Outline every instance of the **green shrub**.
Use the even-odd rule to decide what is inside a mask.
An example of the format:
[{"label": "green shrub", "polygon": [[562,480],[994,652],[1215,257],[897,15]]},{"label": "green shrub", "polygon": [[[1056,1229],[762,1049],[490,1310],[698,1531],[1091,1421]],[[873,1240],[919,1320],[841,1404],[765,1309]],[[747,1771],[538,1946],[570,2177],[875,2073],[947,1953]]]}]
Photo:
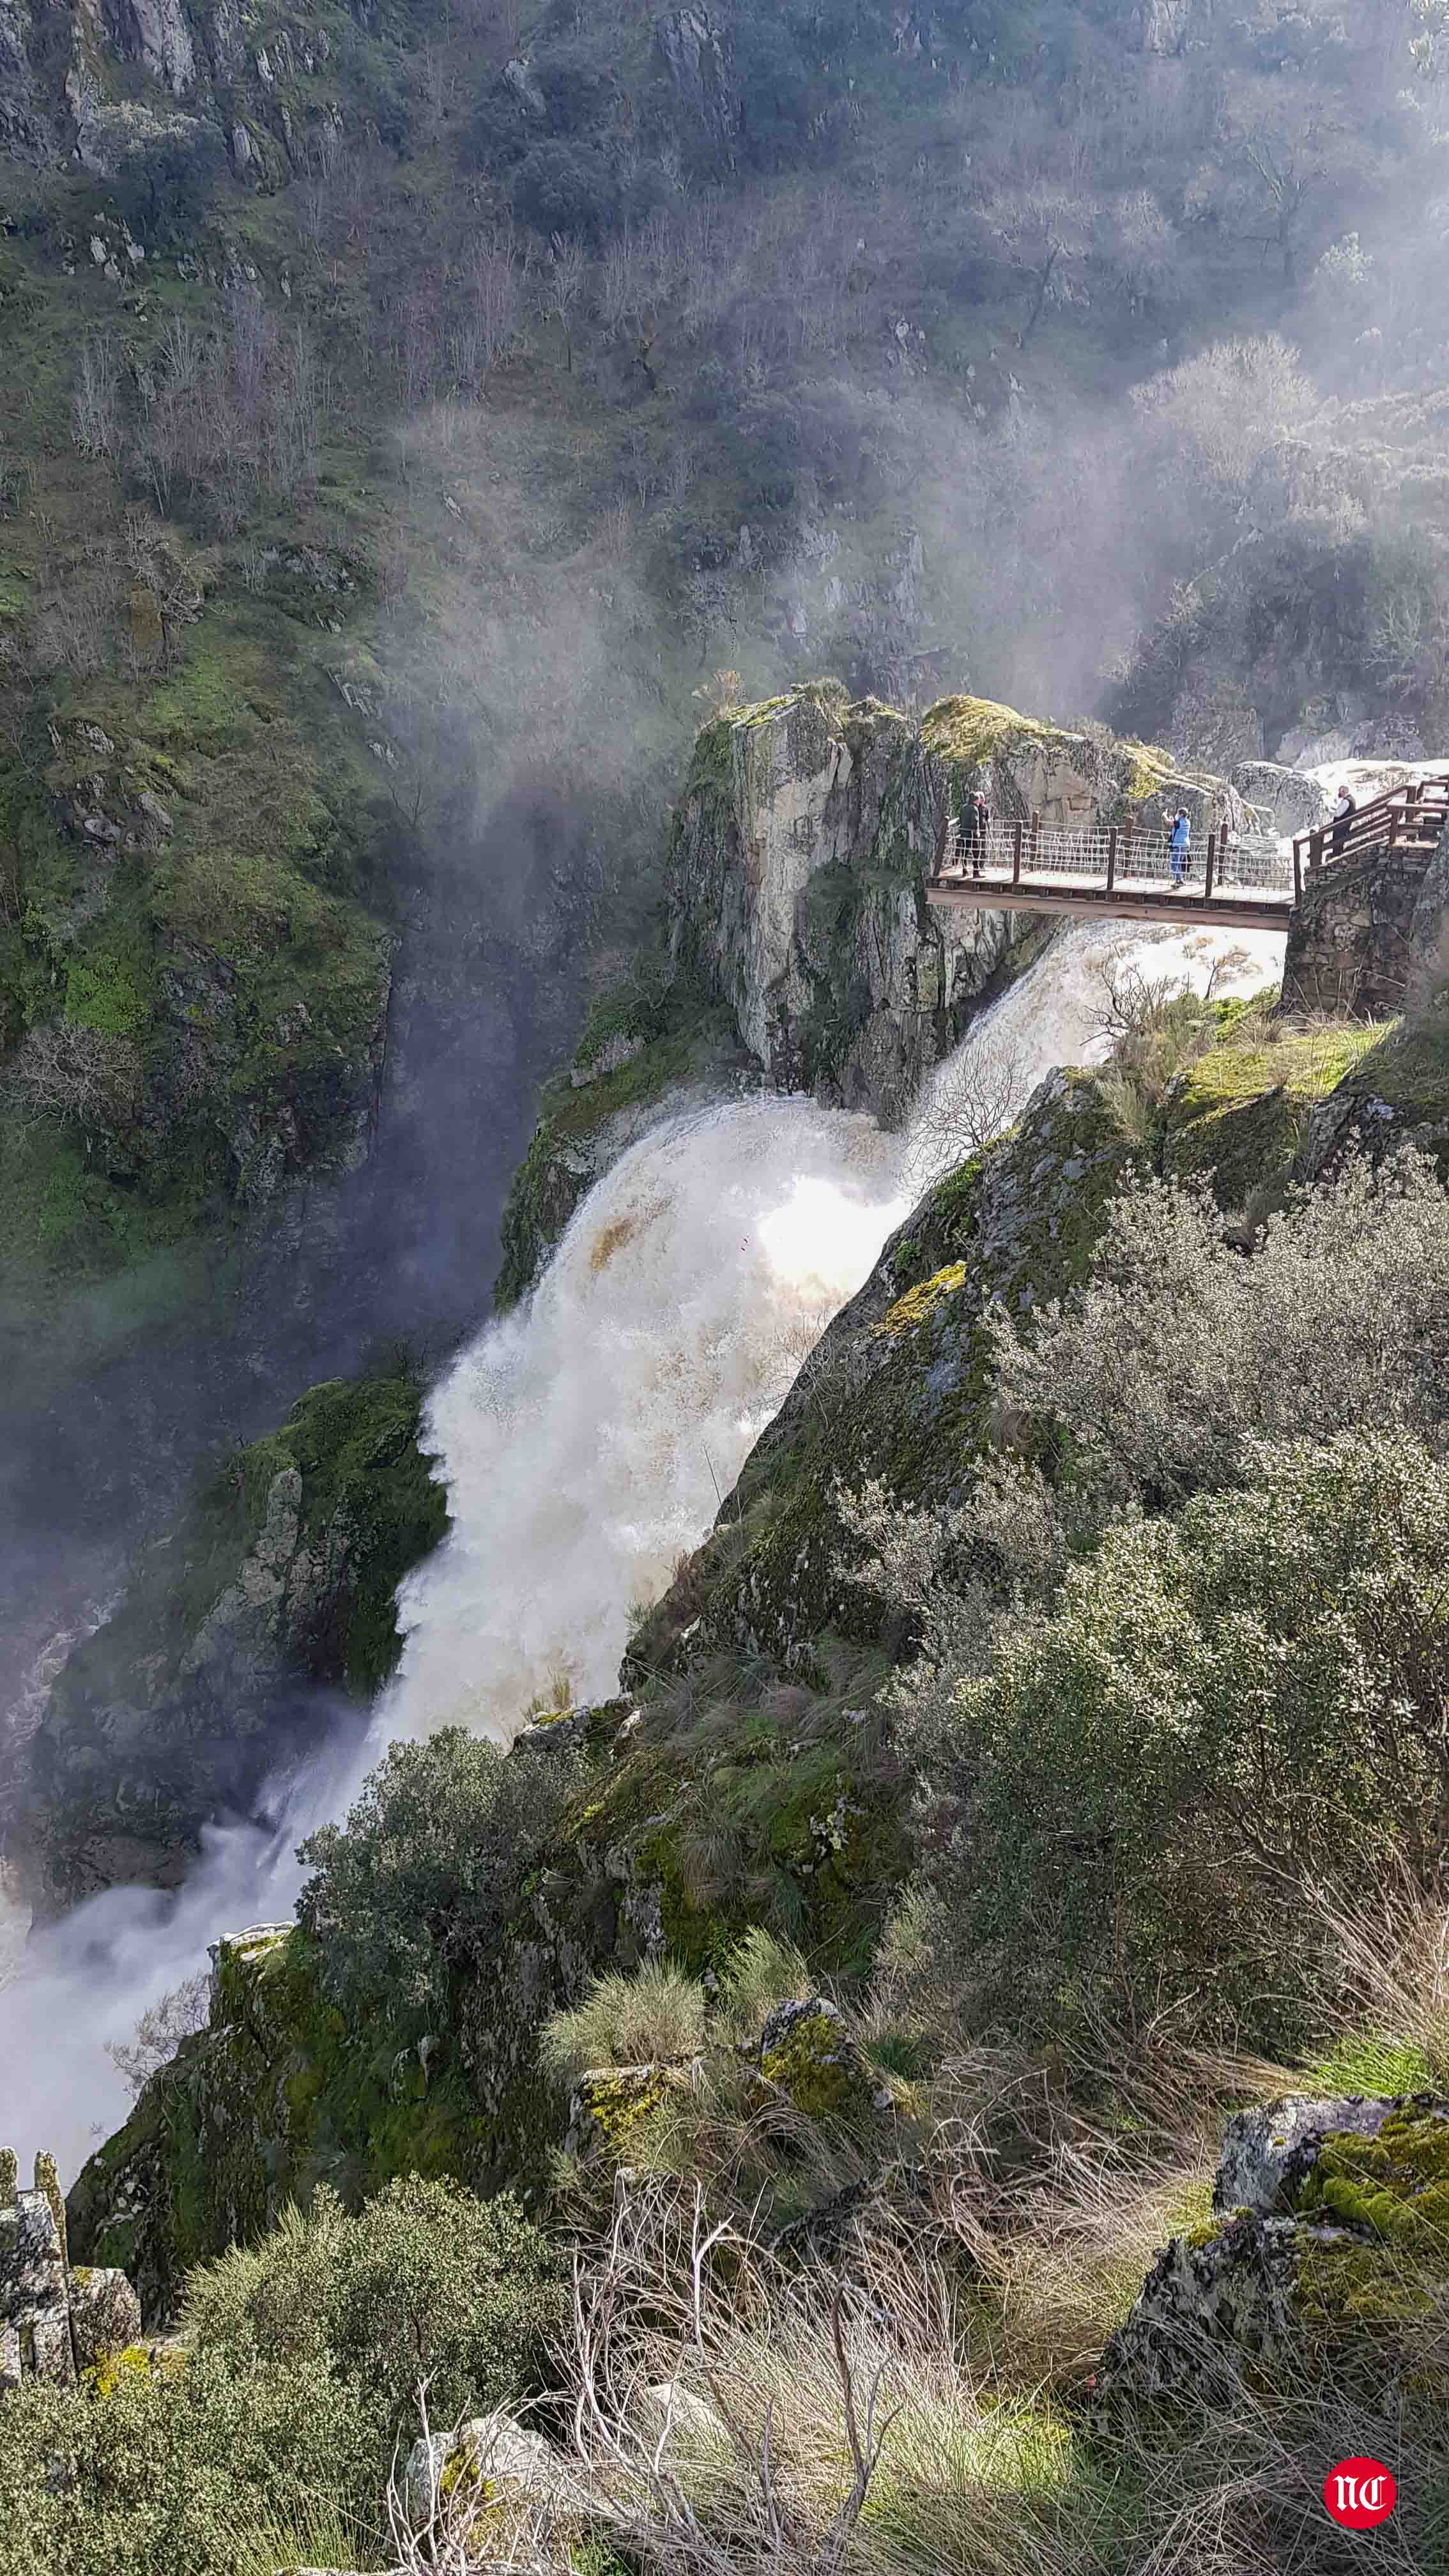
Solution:
[{"label": "green shrub", "polygon": [[324,1827],[301,1846],[300,1855],[315,1870],[298,1901],[299,1918],[325,1949],[327,1981],[340,2000],[372,2016],[382,1995],[396,2019],[445,2015],[455,1980],[480,1968],[519,1896],[523,1877],[539,1855],[577,1776],[566,1756],[508,1759],[489,1741],[449,1727],[420,1744],[395,1743],[366,1784],[345,1825]]},{"label": "green shrub", "polygon": [[1449,1698],[1449,1597],[1443,1583],[1443,1530],[1449,1522],[1449,1470],[1407,1436],[1365,1430],[1328,1442],[1248,1447],[1246,1491],[1195,1497],[1176,1520],[1118,1519],[1089,1558],[1069,1566],[1052,1609],[1018,1605],[996,1617],[987,1669],[925,1675],[907,1692],[902,1727],[925,1791],[926,1878],[966,1965],[974,2016],[1032,2028],[1075,2016],[1096,1996],[1121,2012],[1175,1998],[1205,2023],[1245,2022],[1260,2045],[1298,2038],[1321,1935],[1305,1889],[1366,1887],[1394,1864],[1432,1885],[1449,1828],[1442,1760],[1443,1710]]},{"label": "green shrub", "polygon": [[1018,1331],[1003,1318],[997,1328],[1000,1393],[1006,1407],[1047,1425],[1058,1470],[1108,1496],[1167,1507],[1199,1487],[1224,1487],[1239,1476],[1244,1443],[1254,1436],[1324,1438],[1356,1424],[1401,1424],[1441,1449],[1449,1435],[1449,1201],[1428,1159],[1406,1149],[1376,1171],[1360,1159],[1269,1222],[1251,1257],[1231,1243],[1207,1188],[1147,1181],[1115,1201],[1087,1288]]},{"label": "green shrub", "polygon": [[417,2383],[427,2379],[429,2411],[436,2424],[492,2409],[517,2395],[560,2313],[556,2279],[545,2241],[509,2196],[483,2202],[454,2183],[412,2175],[395,2179],[354,2217],[324,2188],[304,2217],[294,2211],[256,2247],[234,2251],[191,2277],[186,2321],[199,2351],[235,2355],[254,2347],[270,2366],[301,2366],[320,2352],[374,2429],[379,2485],[396,2440],[414,2424]]},{"label": "green shrub", "polygon": [[227,2351],[202,2352],[178,2367],[118,2371],[106,2394],[64,2390],[31,2380],[0,2401],[0,2564],[9,2576],[237,2576],[248,2567],[248,2531],[260,2520],[310,2521],[324,2500],[343,2515],[349,2502],[375,2527],[380,2497],[376,2414],[358,2407],[319,2349],[273,2364],[239,2338]]},{"label": "green shrub", "polygon": [[396,2443],[405,2448],[417,2423],[416,2386],[426,2378],[433,2421],[444,2423],[509,2402],[526,2385],[562,2315],[557,2277],[544,2240],[510,2198],[483,2203],[454,2185],[410,2177],[395,2182],[353,2217],[324,2189],[305,2217],[293,2209],[265,2240],[191,2276],[185,2353],[112,2371],[94,2390],[66,2391],[31,2381],[0,2403],[0,2568],[15,2576],[245,2576],[285,2563],[287,2534],[347,2540],[347,2564],[376,2565],[388,2551],[382,2506]]}]

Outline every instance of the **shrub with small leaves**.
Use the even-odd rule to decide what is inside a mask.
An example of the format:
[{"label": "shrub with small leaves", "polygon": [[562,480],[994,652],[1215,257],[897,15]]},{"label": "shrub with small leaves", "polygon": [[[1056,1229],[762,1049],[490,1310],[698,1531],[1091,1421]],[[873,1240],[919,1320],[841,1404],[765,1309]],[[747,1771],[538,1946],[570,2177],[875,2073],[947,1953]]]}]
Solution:
[{"label": "shrub with small leaves", "polygon": [[430,2412],[439,2423],[486,2411],[517,2395],[560,2313],[556,2275],[545,2241],[508,2195],[485,2202],[451,2182],[412,2175],[396,2179],[353,2216],[324,2188],[304,2216],[294,2211],[259,2246],[234,2251],[191,2277],[186,2320],[200,2350],[243,2353],[252,2346],[277,2365],[321,2351],[374,2429],[379,2463],[385,2464],[392,2441],[414,2421],[417,2383],[428,2380]]},{"label": "shrub with small leaves", "polygon": [[367,1782],[345,1825],[324,1827],[299,1848],[314,1872],[299,1898],[298,1917],[324,1948],[326,1982],[341,2002],[373,2015],[381,1996],[394,2019],[446,2014],[455,1981],[481,1966],[516,1901],[524,1875],[537,1860],[576,1780],[576,1766],[567,1755],[510,1760],[490,1741],[449,1727],[422,1743],[395,1743]]},{"label": "shrub with small leaves", "polygon": [[1299,2034],[1322,1940],[1308,1888],[1363,1889],[1393,1866],[1438,1889],[1449,1832],[1442,1726],[1449,1699],[1449,1597],[1443,1582],[1443,1531],[1449,1524],[1449,1468],[1407,1435],[1363,1430],[1325,1443],[1247,1444],[1243,1491],[1196,1495],[1177,1518],[1114,1520],[1091,1555],[1070,1565],[1049,1609],[1018,1601],[996,1616],[985,1669],[925,1670],[902,1692],[901,1732],[921,1778],[925,1879],[961,1959],[976,2021],[1051,2027],[1097,2003],[1125,2015],[1174,2001],[1203,2024],[1247,2026],[1259,2046],[1283,2046]]}]

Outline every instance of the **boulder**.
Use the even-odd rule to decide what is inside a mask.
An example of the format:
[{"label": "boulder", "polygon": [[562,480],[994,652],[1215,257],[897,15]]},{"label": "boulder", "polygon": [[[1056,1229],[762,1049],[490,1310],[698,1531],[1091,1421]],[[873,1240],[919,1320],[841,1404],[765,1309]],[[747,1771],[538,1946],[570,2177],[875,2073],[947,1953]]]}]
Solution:
[{"label": "boulder", "polygon": [[1336,2387],[1375,2399],[1435,2372],[1423,2330],[1441,2307],[1449,2280],[1449,2104],[1427,2093],[1408,2097],[1291,2098],[1238,2116],[1228,2125],[1208,2223],[1170,2243],[1156,2259],[1128,2318],[1106,2345],[1094,2384],[1098,2409],[1161,2400],[1227,2404],[1248,2374],[1256,2385],[1290,2387],[1331,2361]]},{"label": "boulder", "polygon": [[1322,783],[1307,772],[1268,761],[1242,762],[1233,772],[1233,784],[1249,804],[1267,813],[1274,832],[1283,837],[1313,829],[1328,819],[1334,801]]},{"label": "boulder", "polygon": [[603,2160],[616,2164],[627,2157],[635,2131],[675,2097],[689,2093],[690,2073],[687,2065],[648,2063],[635,2066],[598,2068],[581,2074],[571,2098],[569,2122],[564,2141],[564,2153],[584,2159]]},{"label": "boulder", "polygon": [[127,2350],[141,2340],[142,2318],[139,2297],[125,2273],[117,2268],[80,2266],[73,2269],[70,2278],[71,2333],[74,2358],[78,2372],[96,2368],[107,2357]]},{"label": "boulder", "polygon": [[540,2519],[561,2521],[577,2515],[582,2495],[577,2474],[545,2438],[503,2412],[465,2421],[452,2432],[418,2438],[410,2451],[404,2477],[404,2508],[410,2529],[422,2532],[435,2510],[444,2515],[460,2494],[477,2518],[470,2540],[470,2552],[506,2559],[522,2528]]},{"label": "boulder", "polygon": [[728,2444],[730,2437],[728,2428],[716,2408],[705,2399],[676,2379],[649,2385],[643,2393],[643,2407],[655,2439],[666,2424],[674,2435],[683,2436],[696,2445]]},{"label": "boulder", "polygon": [[891,2095],[876,2088],[838,2007],[824,1997],[818,1995],[777,2003],[767,2016],[759,2041],[758,2058],[762,2099],[784,2092],[797,2110],[813,2118],[858,2115],[889,2105]]}]

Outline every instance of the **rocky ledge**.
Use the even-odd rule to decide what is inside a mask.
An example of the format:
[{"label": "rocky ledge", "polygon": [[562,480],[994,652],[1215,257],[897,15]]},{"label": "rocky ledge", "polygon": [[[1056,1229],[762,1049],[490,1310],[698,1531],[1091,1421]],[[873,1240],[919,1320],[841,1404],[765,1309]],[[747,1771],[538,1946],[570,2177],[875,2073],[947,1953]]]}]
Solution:
[{"label": "rocky ledge", "polygon": [[1165,754],[1100,733],[1070,733],[982,698],[945,697],[918,721],[873,699],[851,702],[839,683],[824,681],[719,717],[701,733],[677,817],[669,873],[670,942],[677,970],[694,974],[707,997],[727,1006],[747,1057],[778,1082],[896,1125],[928,1070],[957,1044],[974,1012],[1013,962],[1040,944],[1041,920],[992,910],[933,912],[924,891],[949,815],[979,788],[998,817],[1039,815],[1053,827],[1159,813],[1164,799],[1185,803],[1202,829],[1224,818],[1241,829],[1247,812],[1235,788],[1215,778],[1177,776]]}]

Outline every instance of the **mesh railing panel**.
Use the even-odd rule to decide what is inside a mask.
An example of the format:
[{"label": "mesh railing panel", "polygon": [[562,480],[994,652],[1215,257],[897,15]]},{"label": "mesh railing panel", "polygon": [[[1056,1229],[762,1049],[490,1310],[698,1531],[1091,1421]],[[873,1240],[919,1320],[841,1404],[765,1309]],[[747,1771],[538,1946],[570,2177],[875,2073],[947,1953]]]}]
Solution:
[{"label": "mesh railing panel", "polygon": [[[1110,839],[1108,829],[1092,826],[1075,830],[1043,827],[1034,838],[1026,827],[1021,840],[1021,879],[1023,883],[1059,881],[1062,887],[1106,888]],[[1233,843],[1214,852],[1214,891],[1292,893],[1292,857],[1268,841]],[[1014,826],[994,823],[965,845],[954,820],[948,834],[943,866],[946,871],[987,876],[1010,881],[1013,873],[1016,843]],[[1172,855],[1165,836],[1139,832],[1130,836],[1118,831],[1113,887],[1169,887],[1174,881]],[[1204,852],[1194,848],[1188,852],[1185,883],[1201,892],[1204,880]]]}]

